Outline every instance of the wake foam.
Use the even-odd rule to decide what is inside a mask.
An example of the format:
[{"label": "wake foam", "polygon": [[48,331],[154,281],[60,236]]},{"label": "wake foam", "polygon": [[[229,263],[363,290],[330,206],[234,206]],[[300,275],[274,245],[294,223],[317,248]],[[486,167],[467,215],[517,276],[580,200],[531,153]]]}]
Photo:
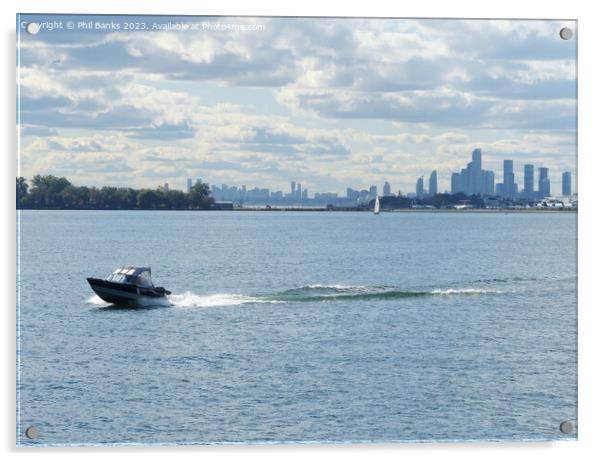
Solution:
[{"label": "wake foam", "polygon": [[314,284],[286,290],[272,294],[252,296],[248,295],[225,293],[205,295],[200,295],[189,292],[182,294],[175,294],[168,297],[171,305],[178,307],[214,307],[237,306],[249,304],[264,303],[278,304],[285,303],[323,302],[373,300],[390,300],[416,297],[495,294],[501,293],[503,291],[473,288],[452,288],[436,289],[425,291],[400,290],[394,287],[378,286],[372,287],[357,285],[342,285],[334,284],[330,285]]},{"label": "wake foam", "polygon": [[461,294],[469,295],[490,294],[500,294],[504,291],[496,290],[492,290],[471,288],[457,289],[449,288],[451,289],[437,289],[430,291],[431,294],[436,295],[452,295]]},{"label": "wake foam", "polygon": [[107,303],[98,296],[96,295],[94,295],[92,296],[85,301],[89,304],[100,306],[107,305],[109,304]]},{"label": "wake foam", "polygon": [[247,304],[252,303],[275,303],[280,301],[274,300],[269,300],[263,297],[249,296],[237,294],[221,294],[199,295],[189,292],[182,294],[178,294],[170,295],[168,298],[172,305],[178,307],[207,307],[230,306]]}]

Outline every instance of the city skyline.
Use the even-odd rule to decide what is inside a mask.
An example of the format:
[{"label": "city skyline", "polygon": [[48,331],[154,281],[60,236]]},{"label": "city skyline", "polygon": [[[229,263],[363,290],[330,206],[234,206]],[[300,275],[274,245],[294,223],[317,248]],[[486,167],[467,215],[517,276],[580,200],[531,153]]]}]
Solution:
[{"label": "city skyline", "polygon": [[[235,18],[239,24],[262,24],[262,31],[139,32],[84,30],[43,30],[33,36],[20,29],[19,78],[19,175],[29,177],[39,173],[67,176],[79,183],[94,185],[132,184],[140,188],[167,183],[176,185],[181,178],[200,177],[212,184],[256,184],[275,190],[296,177],[308,190],[344,193],[349,184],[365,187],[390,181],[393,190],[414,191],[416,178],[437,169],[439,190],[451,190],[450,175],[464,166],[466,153],[480,147],[487,154],[481,167],[499,177],[503,159],[513,158],[516,180],[521,182],[523,164],[548,167],[552,191],[561,191],[562,172],[571,170],[576,191],[576,144],[575,41],[560,41],[557,31],[568,22],[551,21],[259,18]],[[207,23],[222,23],[225,18],[203,18]],[[196,19],[169,17],[186,23]],[[69,17],[83,22],[88,16]]]},{"label": "city skyline", "polygon": [[[373,199],[376,195],[383,196],[400,195],[419,198],[435,195],[439,193],[455,193],[462,192],[467,195],[498,196],[504,198],[535,200],[548,197],[561,196],[567,197],[577,193],[573,192],[572,171],[562,172],[562,190],[555,193],[550,189],[549,168],[543,167],[538,168],[537,187],[534,186],[534,165],[530,164],[523,165],[525,172],[521,178],[521,184],[514,170],[515,166],[512,159],[504,159],[503,164],[504,172],[500,182],[495,182],[495,172],[487,170],[479,170],[478,165],[482,163],[482,149],[475,149],[472,154],[472,160],[468,166],[476,161],[477,168],[473,172],[473,181],[478,171],[482,174],[482,188],[479,192],[466,184],[457,186],[457,190],[439,190],[437,169],[430,173],[427,184],[422,174],[417,180],[413,191],[404,191],[394,189],[389,181],[385,180],[380,189],[378,184],[361,187],[354,185],[348,185],[344,194],[330,191],[310,191],[306,188],[301,191],[301,182],[291,181],[290,191],[286,193],[283,189],[262,187],[258,185],[209,184],[213,193],[217,192],[217,199],[240,200],[244,198],[280,201],[290,199],[291,202],[299,202],[316,197],[320,198],[346,199],[350,202],[357,201],[365,202]],[[191,184],[192,178],[187,178],[187,183]],[[465,170],[470,174],[470,168]],[[452,173],[453,176],[460,173]],[[197,181],[203,180],[199,177]]]},{"label": "city skyline", "polygon": [[[423,174],[417,179],[414,192],[402,191],[398,189],[394,193],[390,181],[385,180],[380,193],[377,185],[362,187],[355,185],[347,185],[345,194],[331,191],[312,191],[313,194],[350,199],[352,194],[365,200],[379,196],[401,195],[418,197],[435,195],[440,192],[452,194],[462,192],[467,195],[496,196],[504,198],[518,198],[531,200],[554,196],[573,196],[572,172],[568,171],[562,172],[561,192],[553,193],[549,176],[549,168],[541,166],[537,169],[538,173],[537,183],[535,183],[535,166],[531,164],[524,164],[522,177],[516,174],[514,159],[503,159],[503,172],[500,183],[495,181],[496,175],[494,171],[482,169],[482,149],[478,148],[471,153],[471,161],[459,172],[452,172],[450,181],[451,189],[439,190],[437,169],[430,173],[427,186]],[[230,198],[234,200],[242,200],[249,191],[249,197],[280,200],[288,198],[292,200],[306,200],[314,197],[307,188],[302,190],[300,182],[290,181],[290,192],[284,192],[283,189],[262,187],[257,185],[230,185],[223,183],[219,185],[208,183],[215,194],[216,191],[219,198]],[[192,187],[193,179],[187,177],[187,192]],[[196,181],[203,181],[200,177]]]}]

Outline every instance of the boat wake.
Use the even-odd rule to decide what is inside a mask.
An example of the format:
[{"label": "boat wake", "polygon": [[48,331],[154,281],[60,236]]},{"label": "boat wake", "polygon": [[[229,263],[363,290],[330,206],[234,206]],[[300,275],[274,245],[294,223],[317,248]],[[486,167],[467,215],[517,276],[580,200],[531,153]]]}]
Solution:
[{"label": "boat wake", "polygon": [[302,287],[286,290],[272,294],[254,296],[237,294],[221,294],[199,295],[189,292],[182,294],[174,294],[168,297],[169,301],[173,306],[186,308],[197,307],[214,307],[233,306],[262,303],[278,304],[286,303],[324,302],[375,300],[390,300],[419,297],[498,294],[503,292],[496,290],[473,288],[449,288],[426,290],[401,290],[397,288],[384,286],[374,287],[347,285],[308,285]]},{"label": "boat wake", "polygon": [[251,296],[236,294],[221,294],[199,295],[189,292],[182,294],[173,294],[168,297],[169,301],[173,306],[182,307],[206,307],[231,306],[255,303],[277,303],[285,301],[270,300],[266,297],[256,296]]}]

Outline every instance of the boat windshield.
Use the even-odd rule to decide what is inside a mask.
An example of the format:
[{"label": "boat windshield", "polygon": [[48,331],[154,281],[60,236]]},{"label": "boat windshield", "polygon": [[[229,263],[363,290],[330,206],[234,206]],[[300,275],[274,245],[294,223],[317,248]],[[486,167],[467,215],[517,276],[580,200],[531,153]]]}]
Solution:
[{"label": "boat windshield", "polygon": [[118,283],[126,283],[126,275],[123,274],[113,273],[106,278],[107,281],[110,281]]},{"label": "boat windshield", "polygon": [[142,270],[134,268],[127,268],[123,269],[119,269],[115,271],[105,279],[112,282],[130,284],[137,285],[143,287],[153,287],[150,271],[148,270]]},{"label": "boat windshield", "polygon": [[132,278],[136,278],[137,280],[135,283],[140,286],[147,287],[153,287],[151,279],[150,272],[146,271],[142,271],[137,277],[132,276]]}]

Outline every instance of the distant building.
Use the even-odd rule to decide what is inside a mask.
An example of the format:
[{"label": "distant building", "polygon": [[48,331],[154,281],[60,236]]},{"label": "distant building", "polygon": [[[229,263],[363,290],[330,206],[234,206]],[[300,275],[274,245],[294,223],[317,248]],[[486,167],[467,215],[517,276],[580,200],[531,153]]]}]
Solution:
[{"label": "distant building", "polygon": [[562,195],[565,196],[571,196],[571,173],[567,171],[568,172],[563,172],[562,177]]},{"label": "distant building", "polygon": [[377,186],[370,186],[369,191],[369,195],[370,193],[371,198],[376,198],[377,194]]},{"label": "distant building", "polygon": [[295,181],[291,181],[291,197],[294,197],[296,188],[296,184]]},{"label": "distant building", "polygon": [[360,196],[360,192],[351,188],[347,188],[346,191],[346,197],[349,202],[357,203],[358,200]]},{"label": "distant building", "polygon": [[523,193],[525,198],[530,199],[534,198],[534,166],[531,164],[524,164],[524,188]]},{"label": "distant building", "polygon": [[470,194],[482,194],[483,190],[482,186],[483,182],[482,157],[481,149],[474,149],[472,153],[472,161],[470,165],[469,179],[470,181]]},{"label": "distant building", "polygon": [[485,177],[484,192],[486,195],[494,195],[495,193],[495,175],[493,171],[488,170],[483,173],[485,173]]},{"label": "distant building", "polygon": [[466,168],[464,168],[458,173],[452,173],[452,193],[457,193],[462,192],[468,195],[482,195],[493,194],[494,190],[494,176],[492,171],[486,171],[482,169],[482,153],[481,149],[474,149],[472,153],[472,161],[467,164]]},{"label": "distant building", "polygon": [[514,180],[513,164],[513,160],[504,160],[503,165],[504,169],[503,184],[503,191],[502,196],[509,198],[514,198],[516,193],[516,186]]},{"label": "distant building", "polygon": [[216,210],[232,210],[234,206],[233,207],[233,202],[229,201],[217,201],[213,204],[212,208]]},{"label": "distant building", "polygon": [[430,175],[429,180],[429,195],[433,196],[437,194],[438,190],[437,179],[437,173],[435,169]]},{"label": "distant building", "polygon": [[498,196],[503,196],[504,194],[504,184],[502,183],[499,183],[495,184],[495,195]]},{"label": "distant building", "polygon": [[452,173],[451,180],[451,193],[453,194],[457,193],[462,192],[461,185],[461,178],[460,173]]},{"label": "distant building", "polygon": [[416,184],[416,197],[419,199],[423,198],[424,192],[424,181],[423,177],[419,177]]},{"label": "distant building", "polygon": [[166,181],[166,183],[164,183],[163,190],[165,192],[169,192],[169,185]]},{"label": "distant building", "polygon": [[190,192],[192,188],[192,178],[187,178],[187,189],[186,187],[187,193],[191,193]]},{"label": "distant building", "polygon": [[391,194],[391,187],[388,181],[387,180],[384,184],[383,189],[383,196],[390,196]]},{"label": "distant building", "polygon": [[550,183],[548,175],[549,169],[544,167],[539,168],[539,172],[538,197],[541,198],[550,197]]}]

